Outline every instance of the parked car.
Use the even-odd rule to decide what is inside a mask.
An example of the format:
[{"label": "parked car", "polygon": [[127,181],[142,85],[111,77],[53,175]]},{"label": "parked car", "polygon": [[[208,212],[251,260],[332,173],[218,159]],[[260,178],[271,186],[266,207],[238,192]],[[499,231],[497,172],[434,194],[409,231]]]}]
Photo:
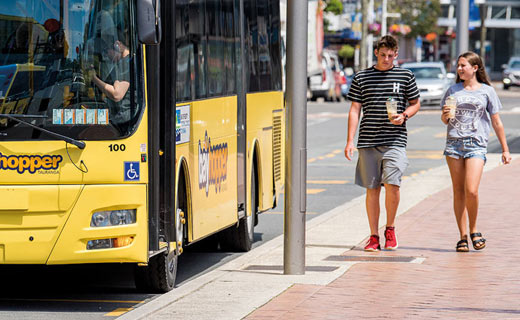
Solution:
[{"label": "parked car", "polygon": [[309,83],[310,99],[315,102],[319,97],[323,97],[327,101],[332,101],[335,97],[335,90],[334,92],[335,84],[334,73],[330,67],[324,59],[322,59],[322,66],[321,73],[310,75],[309,79]]},{"label": "parked car", "polygon": [[447,73],[442,62],[405,62],[400,67],[408,69],[414,73],[417,85],[420,92],[420,98],[421,106],[427,105],[440,106],[441,99],[446,91],[453,82],[455,75],[452,73]]},{"label": "parked car", "polygon": [[502,65],[503,71],[502,79],[503,85],[503,90],[508,90],[512,86],[520,86],[520,57],[510,57],[508,64]]},{"label": "parked car", "polygon": [[344,78],[344,84],[342,81],[341,90],[342,94],[345,99],[347,99],[348,91],[349,91],[353,76],[354,76],[354,72],[352,68],[350,67],[348,67],[343,69],[342,74]]},{"label": "parked car", "polygon": [[321,62],[322,64],[321,73],[316,73],[309,76],[309,81],[310,99],[314,101],[319,97],[323,97],[327,101],[339,101],[341,96],[341,70],[338,57],[335,52],[328,50],[323,50]]},{"label": "parked car", "polygon": [[344,71],[340,71],[340,76],[341,92],[341,96],[345,99],[347,98],[348,90],[349,89],[348,84],[347,77]]}]

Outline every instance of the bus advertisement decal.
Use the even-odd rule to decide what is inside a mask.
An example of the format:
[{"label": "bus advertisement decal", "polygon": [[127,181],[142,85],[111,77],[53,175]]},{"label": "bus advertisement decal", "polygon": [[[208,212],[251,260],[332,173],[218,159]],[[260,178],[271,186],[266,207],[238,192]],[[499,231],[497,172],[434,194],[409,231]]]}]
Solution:
[{"label": "bus advertisement decal", "polygon": [[60,155],[18,155],[7,156],[0,153],[0,170],[15,170],[22,174],[27,171],[32,174],[36,172],[41,173],[49,173],[46,171],[52,170],[53,173],[56,173],[60,163],[63,159]]},{"label": "bus advertisement decal", "polygon": [[215,193],[220,192],[222,184],[226,181],[227,177],[228,143],[224,143],[213,145],[211,144],[211,140],[208,136],[206,130],[204,141],[198,143],[199,186],[199,190],[204,189],[208,197],[210,184],[215,186]]},{"label": "bus advertisement decal", "polygon": [[176,107],[176,144],[180,144],[185,143],[190,141],[190,105],[184,105]]}]

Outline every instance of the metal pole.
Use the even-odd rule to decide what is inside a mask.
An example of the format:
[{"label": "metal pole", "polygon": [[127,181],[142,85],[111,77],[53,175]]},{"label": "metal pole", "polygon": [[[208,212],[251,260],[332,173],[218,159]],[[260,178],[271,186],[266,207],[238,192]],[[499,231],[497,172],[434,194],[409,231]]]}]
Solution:
[{"label": "metal pole", "polygon": [[308,9],[307,0],[287,0],[287,50],[286,135],[285,146],[286,154],[285,167],[284,228],[284,274],[296,275],[305,273],[305,223],[306,201],[306,165],[307,161],[306,132],[307,107],[306,102],[307,74],[307,29]]},{"label": "metal pole", "polygon": [[457,19],[456,40],[456,55],[457,57],[464,52],[468,51],[469,43],[469,0],[457,0],[457,6],[456,15]]},{"label": "metal pole", "polygon": [[381,31],[381,36],[383,36],[387,35],[387,0],[382,0],[382,14],[381,18],[382,22]]},{"label": "metal pole", "polygon": [[487,16],[487,7],[485,3],[482,3],[480,6],[481,25],[480,40],[480,54],[483,65],[485,66],[486,52],[486,46],[485,46],[487,30],[485,23]]},{"label": "metal pole", "polygon": [[[368,33],[367,36],[367,46],[368,44],[367,53],[367,67],[371,67],[373,64],[373,47],[374,37],[372,33]],[[374,0],[369,0],[368,13],[368,24],[372,24],[374,21]]]},{"label": "metal pole", "polygon": [[361,70],[367,68],[367,42],[366,38],[368,34],[368,0],[362,0],[362,32],[360,46],[360,68]]}]

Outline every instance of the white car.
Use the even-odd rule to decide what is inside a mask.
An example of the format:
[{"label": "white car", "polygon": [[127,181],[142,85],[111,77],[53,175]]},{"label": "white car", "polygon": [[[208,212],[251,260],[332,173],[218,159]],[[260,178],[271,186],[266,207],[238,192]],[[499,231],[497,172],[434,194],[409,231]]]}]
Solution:
[{"label": "white car", "polygon": [[508,64],[502,65],[503,71],[502,81],[504,90],[508,90],[512,86],[520,86],[520,57],[510,57]]},{"label": "white car", "polygon": [[435,106],[440,107],[440,103],[443,96],[446,91],[453,82],[455,75],[452,73],[447,73],[442,62],[408,62],[402,64],[401,67],[411,70],[415,76],[417,85],[420,92],[420,98],[421,106]]}]

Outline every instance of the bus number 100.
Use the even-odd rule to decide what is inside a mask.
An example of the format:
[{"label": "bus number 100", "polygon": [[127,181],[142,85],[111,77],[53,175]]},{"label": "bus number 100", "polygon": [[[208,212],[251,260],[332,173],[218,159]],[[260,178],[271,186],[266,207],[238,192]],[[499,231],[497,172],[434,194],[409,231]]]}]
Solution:
[{"label": "bus number 100", "polygon": [[126,147],[125,144],[110,144],[109,147],[110,151],[112,152],[116,151],[114,152],[121,151],[125,151]]}]

